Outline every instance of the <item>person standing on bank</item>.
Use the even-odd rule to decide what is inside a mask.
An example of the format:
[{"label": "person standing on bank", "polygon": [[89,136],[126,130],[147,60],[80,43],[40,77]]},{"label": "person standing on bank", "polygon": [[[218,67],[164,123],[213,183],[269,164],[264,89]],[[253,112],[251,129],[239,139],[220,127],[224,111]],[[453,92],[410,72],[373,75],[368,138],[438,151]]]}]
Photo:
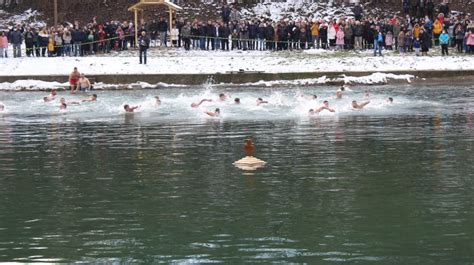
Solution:
[{"label": "person standing on bank", "polygon": [[149,47],[150,43],[150,40],[145,31],[142,31],[141,35],[139,39],[139,60],[141,65],[143,61],[144,64],[147,64],[147,51]]}]

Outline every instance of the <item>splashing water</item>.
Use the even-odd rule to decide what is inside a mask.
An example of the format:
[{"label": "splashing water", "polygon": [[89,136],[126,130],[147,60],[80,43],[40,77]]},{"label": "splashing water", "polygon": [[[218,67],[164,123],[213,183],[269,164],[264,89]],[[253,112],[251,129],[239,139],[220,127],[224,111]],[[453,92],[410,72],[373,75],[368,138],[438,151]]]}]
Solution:
[{"label": "splashing water", "polygon": [[[320,87],[308,88],[304,90],[288,88],[239,88],[227,89],[220,86],[214,87],[211,81],[199,88],[123,91],[104,91],[96,92],[98,96],[98,102],[80,102],[91,95],[83,94],[72,95],[67,92],[59,92],[54,101],[45,103],[42,98],[48,94],[43,92],[0,93],[0,100],[5,106],[5,113],[17,119],[33,122],[46,121],[60,117],[65,121],[109,121],[123,118],[125,113],[123,107],[126,104],[139,107],[133,116],[144,121],[150,120],[165,119],[180,121],[202,121],[209,118],[204,111],[212,111],[219,107],[221,111],[220,119],[233,120],[270,120],[293,119],[309,119],[308,110],[321,107],[324,100],[328,100],[331,108],[336,109],[335,113],[324,111],[315,116],[332,117],[346,115],[396,115],[402,113],[413,113],[439,107],[439,103],[424,98],[420,99],[402,94],[398,91],[371,88],[370,95],[367,99],[364,92],[367,88],[356,88],[346,90],[342,99],[336,99],[335,94],[337,87]],[[371,101],[363,110],[354,110],[351,105],[352,99],[360,102]],[[62,97],[66,99],[68,106],[67,110],[59,111],[59,101]],[[197,103],[203,99],[211,99],[213,102],[205,102],[197,108],[191,108],[192,102]],[[257,106],[257,97],[269,102]],[[224,101],[220,101],[219,96],[223,92],[228,98]],[[234,103],[234,98],[239,98],[242,103],[238,105]],[[161,105],[156,104],[156,96],[161,97]],[[387,102],[388,97],[395,97],[392,104]],[[317,95],[317,99],[313,99],[311,95]],[[79,105],[70,104],[78,101]]]}]

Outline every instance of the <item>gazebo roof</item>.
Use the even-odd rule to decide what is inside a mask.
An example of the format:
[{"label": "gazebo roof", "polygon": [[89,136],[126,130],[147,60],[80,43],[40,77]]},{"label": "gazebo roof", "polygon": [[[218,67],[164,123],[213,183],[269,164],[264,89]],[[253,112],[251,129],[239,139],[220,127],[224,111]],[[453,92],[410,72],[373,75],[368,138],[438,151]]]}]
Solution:
[{"label": "gazebo roof", "polygon": [[183,8],[173,3],[168,0],[139,0],[141,1],[128,8],[128,11],[141,10],[143,10],[144,7],[152,5],[165,5],[174,10],[182,10]]}]

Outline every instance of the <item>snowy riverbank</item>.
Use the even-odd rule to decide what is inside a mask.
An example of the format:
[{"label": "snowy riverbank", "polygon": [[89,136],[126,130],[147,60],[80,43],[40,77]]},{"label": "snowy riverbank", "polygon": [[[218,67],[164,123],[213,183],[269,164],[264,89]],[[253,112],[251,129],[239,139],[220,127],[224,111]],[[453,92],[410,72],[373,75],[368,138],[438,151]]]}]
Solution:
[{"label": "snowy riverbank", "polygon": [[138,89],[172,87],[178,87],[184,85],[201,85],[207,83],[229,87],[242,85],[263,87],[282,86],[305,86],[329,84],[385,84],[391,82],[410,82],[417,79],[444,78],[459,79],[465,75],[472,75],[474,71],[474,56],[452,56],[448,57],[434,56],[424,57],[402,56],[392,53],[382,57],[372,57],[369,52],[336,52],[316,50],[285,52],[215,52],[167,50],[152,49],[148,61],[148,65],[140,65],[135,51],[113,53],[105,56],[46,58],[16,58],[0,59],[0,90],[6,91],[59,89],[68,87],[68,76],[75,66],[93,80],[95,89]]},{"label": "snowy riverbank", "polygon": [[148,75],[161,74],[212,74],[244,71],[249,72],[276,73],[331,72],[370,72],[413,71],[474,70],[474,56],[455,56],[443,57],[439,56],[419,57],[390,54],[383,57],[374,57],[367,53],[349,53],[321,52],[317,50],[312,50],[301,52],[261,52],[257,51],[251,52],[208,52],[194,51],[187,53],[183,51],[171,51],[155,50],[150,53],[147,65],[140,65],[137,58],[133,52],[117,54],[113,56],[69,57],[53,58],[16,58],[0,59],[0,76],[30,76],[53,75],[68,75],[75,66],[87,75],[99,75],[144,74]]}]

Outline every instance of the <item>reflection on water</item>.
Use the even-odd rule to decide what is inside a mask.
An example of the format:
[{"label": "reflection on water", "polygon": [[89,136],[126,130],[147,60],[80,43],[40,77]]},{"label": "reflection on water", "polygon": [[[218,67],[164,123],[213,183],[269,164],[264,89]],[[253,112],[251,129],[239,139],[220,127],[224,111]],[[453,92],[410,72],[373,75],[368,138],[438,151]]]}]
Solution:
[{"label": "reflection on water", "polygon": [[[409,99],[413,106],[401,108],[403,113],[385,112],[379,115],[370,111],[309,119],[293,114],[281,117],[284,113],[270,107],[269,116],[244,117],[246,109],[218,120],[181,116],[175,120],[161,117],[152,111],[126,116],[120,113],[111,119],[100,115],[90,118],[84,112],[55,116],[43,109],[37,114],[14,110],[0,118],[0,261],[74,262],[166,262],[201,263],[282,262],[309,263],[334,262],[400,264],[468,264],[472,261],[473,185],[472,176],[474,170],[472,116],[472,98],[455,96],[464,89],[428,88],[422,91],[408,88],[380,87],[380,94]],[[255,156],[269,163],[248,175],[231,164],[244,156],[241,145],[250,136],[257,145]],[[138,98],[138,93],[111,93],[113,100]],[[9,102],[34,97],[35,93],[17,93]],[[253,91],[240,94],[243,98],[258,95]],[[184,92],[171,90],[161,93],[178,95]],[[172,108],[190,112],[184,104]],[[333,90],[325,89],[320,94],[329,96]],[[291,103],[290,109],[298,109],[299,103]],[[264,91],[270,96],[281,91]],[[289,99],[291,92],[281,92]]]}]

